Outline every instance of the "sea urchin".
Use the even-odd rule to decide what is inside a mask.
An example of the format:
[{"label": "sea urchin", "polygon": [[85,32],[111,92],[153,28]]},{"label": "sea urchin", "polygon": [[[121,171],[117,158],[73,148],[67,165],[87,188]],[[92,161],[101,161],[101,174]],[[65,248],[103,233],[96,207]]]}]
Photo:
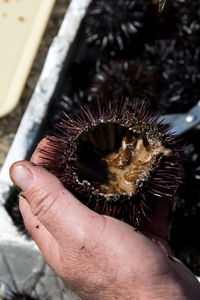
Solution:
[{"label": "sea urchin", "polygon": [[146,9],[147,5],[145,1],[141,0],[109,0],[105,1],[99,0],[93,0],[89,8],[84,21],[85,25],[85,30],[88,43],[95,43],[99,47],[103,49],[111,47],[112,50],[118,50],[122,51],[127,41],[131,41],[133,37],[138,35],[144,25],[144,13]]},{"label": "sea urchin", "polygon": [[136,59],[138,60],[122,60],[112,61],[107,65],[103,65],[100,71],[96,73],[94,78],[89,89],[92,99],[98,99],[102,105],[103,100],[108,99],[121,99],[122,97],[126,98],[127,97],[131,99],[144,99],[149,102],[154,101],[157,94],[157,76],[154,67],[149,65],[142,60]]},{"label": "sea urchin", "polygon": [[132,112],[128,111],[128,103],[126,100],[123,105],[116,104],[103,111],[99,108],[99,112],[92,113],[90,109],[84,107],[77,116],[69,120],[64,120],[58,127],[60,132],[55,136],[48,137],[48,146],[43,150],[41,149],[42,166],[45,167],[59,178],[66,188],[70,190],[81,201],[89,207],[99,213],[109,215],[115,217],[135,226],[140,226],[143,219],[150,218],[154,203],[155,198],[167,199],[172,207],[174,203],[174,196],[179,180],[179,155],[174,151],[167,138],[167,127],[157,123],[157,118],[153,118],[148,115],[144,104],[139,108],[136,103],[132,108]]},{"label": "sea urchin", "polygon": [[16,294],[14,293],[11,297],[7,298],[2,299],[4,300],[36,300],[36,299],[24,294]]}]

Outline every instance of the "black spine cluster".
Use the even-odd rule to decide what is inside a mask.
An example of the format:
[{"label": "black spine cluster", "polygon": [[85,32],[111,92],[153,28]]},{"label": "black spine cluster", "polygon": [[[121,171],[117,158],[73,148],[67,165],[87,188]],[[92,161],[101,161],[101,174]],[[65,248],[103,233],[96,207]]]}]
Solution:
[{"label": "black spine cluster", "polygon": [[154,43],[145,45],[145,58],[149,63],[155,67],[158,80],[157,83],[157,101],[153,105],[153,110],[165,113],[177,113],[186,112],[198,102],[200,95],[200,48],[196,48],[193,52],[190,48],[183,48],[181,43],[176,40],[168,40],[161,40]]},{"label": "black spine cluster", "polygon": [[185,112],[191,108],[199,101],[200,95],[200,57],[199,53],[200,49],[196,49],[195,53],[191,53],[188,48],[188,50],[174,51],[172,57],[168,57],[164,63],[163,66],[161,81],[160,96],[159,94],[160,101],[157,106],[159,110],[164,111],[168,113]]},{"label": "black spine cluster", "polygon": [[178,195],[176,201],[177,206],[175,214],[175,218],[173,223],[172,232],[172,246],[175,253],[196,275],[200,276],[200,260],[199,256],[200,250],[200,242],[197,236],[197,232],[200,225],[200,148],[199,143],[200,135],[199,130],[194,130],[194,131],[187,133],[183,140],[178,143],[178,147],[184,150],[183,157],[183,165],[181,177],[182,179],[182,184],[180,185]]},{"label": "black spine cluster", "polygon": [[13,293],[8,297],[1,299],[4,300],[39,300],[38,298],[34,298],[24,293],[20,294],[22,293]]},{"label": "black spine cluster", "polygon": [[87,38],[88,43],[94,44],[103,50],[104,48],[110,49],[111,52],[118,52],[124,50],[128,43],[132,43],[132,39],[141,35],[144,24],[145,12],[147,8],[147,2],[142,0],[134,1],[136,0],[110,0],[106,1],[98,0],[94,0],[91,4],[88,11],[84,21],[85,23],[85,30]]},{"label": "black spine cluster", "polygon": [[89,93],[93,100],[99,100],[102,104],[106,105],[106,99],[118,99],[125,98],[144,99],[148,102],[154,101],[157,93],[157,85],[155,67],[148,65],[143,59],[137,60],[130,60],[132,61],[123,60],[111,61],[109,65],[105,65],[101,66],[101,70],[97,72],[94,79],[89,88]]}]

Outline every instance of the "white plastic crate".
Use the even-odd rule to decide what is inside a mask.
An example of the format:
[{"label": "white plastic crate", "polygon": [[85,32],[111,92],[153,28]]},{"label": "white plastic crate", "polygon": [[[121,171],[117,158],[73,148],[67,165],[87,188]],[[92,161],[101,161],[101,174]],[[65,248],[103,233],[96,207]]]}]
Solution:
[{"label": "white plastic crate", "polygon": [[69,6],[57,36],[54,39],[49,50],[44,67],[29,104],[25,112],[12,145],[0,173],[0,267],[0,297],[4,296],[6,289],[13,288],[19,291],[24,291],[24,289],[33,290],[33,296],[35,292],[39,299],[43,299],[45,294],[51,299],[63,299],[70,300],[81,299],[76,295],[70,291],[62,281],[46,264],[38,248],[33,240],[29,240],[18,231],[3,206],[11,191],[13,186],[9,176],[9,169],[13,162],[25,159],[31,148],[33,142],[40,131],[40,127],[45,115],[51,97],[54,91],[64,61],[68,53],[71,44],[75,38],[81,21],[91,0],[72,0]]}]

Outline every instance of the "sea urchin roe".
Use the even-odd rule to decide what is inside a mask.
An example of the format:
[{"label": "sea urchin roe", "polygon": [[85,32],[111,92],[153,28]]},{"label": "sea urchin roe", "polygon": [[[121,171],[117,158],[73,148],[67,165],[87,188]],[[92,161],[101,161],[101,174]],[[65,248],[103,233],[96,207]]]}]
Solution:
[{"label": "sea urchin roe", "polygon": [[140,132],[139,134],[133,129],[130,130],[124,126],[114,123],[116,124],[103,124],[100,128],[96,128],[89,132],[80,135],[79,139],[78,156],[79,154],[78,169],[78,175],[79,179],[88,181],[94,187],[104,194],[112,194],[123,193],[128,194],[135,193],[139,185],[140,185],[149,177],[151,172],[159,163],[161,158],[164,157],[172,156],[172,151],[164,146],[158,137],[152,138],[144,137]]}]

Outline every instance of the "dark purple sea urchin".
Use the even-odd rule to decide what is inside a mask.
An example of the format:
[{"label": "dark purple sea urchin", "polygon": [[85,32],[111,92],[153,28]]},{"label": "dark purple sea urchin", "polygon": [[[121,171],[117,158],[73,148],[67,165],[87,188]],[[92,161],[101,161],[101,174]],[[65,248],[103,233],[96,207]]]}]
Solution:
[{"label": "dark purple sea urchin", "polygon": [[199,141],[200,137],[200,133],[199,129],[194,129],[184,135],[184,140],[180,141],[177,146],[184,150],[182,162],[183,166],[182,173],[182,183],[180,186],[176,204],[177,202],[177,207],[171,233],[171,242],[172,248],[176,256],[198,276],[200,276],[200,240],[197,238],[198,234],[198,228],[200,228],[200,146]]},{"label": "dark purple sea urchin", "polygon": [[157,101],[153,104],[154,110],[164,113],[175,113],[186,112],[194,106],[198,102],[200,95],[200,48],[198,47],[193,51],[186,47],[182,47],[178,40],[161,40],[151,44],[146,44],[144,56],[146,61],[149,61],[149,65],[153,65],[156,70],[156,73],[158,77],[157,84]]},{"label": "dark purple sea urchin", "polygon": [[6,288],[5,287],[5,291],[1,291],[5,294],[2,296],[0,296],[0,300],[50,300],[49,296],[47,296],[47,293],[44,289],[43,294],[42,296],[41,293],[41,289],[40,292],[40,296],[36,291],[34,286],[28,286],[19,290],[14,281],[13,281],[12,285],[10,282],[9,284],[5,282],[3,283]]},{"label": "dark purple sea urchin", "polygon": [[200,94],[200,50],[198,47],[194,53],[188,50],[173,51],[173,55],[167,59],[163,65],[163,69],[161,82],[160,95],[160,102],[158,105],[158,110],[163,111],[169,113],[181,112],[185,112],[192,108],[199,100]]},{"label": "dark purple sea urchin", "polygon": [[[16,292],[12,292],[8,295],[10,296],[3,297],[2,300],[40,300],[39,297],[36,297],[36,298],[29,295],[25,292],[21,293]],[[48,299],[46,298],[45,298],[46,300]]]},{"label": "dark purple sea urchin", "polygon": [[135,104],[131,113],[127,109],[127,101],[125,104],[112,106],[102,112],[99,107],[99,113],[94,114],[87,108],[81,110],[80,114],[73,119],[62,122],[59,126],[59,135],[48,137],[48,147],[41,151],[42,165],[58,177],[67,189],[68,189],[81,201],[89,207],[99,213],[109,215],[115,217],[135,226],[140,226],[143,219],[150,218],[153,207],[153,198],[167,199],[173,207],[175,193],[179,180],[179,156],[173,149],[172,145],[169,144],[167,137],[167,127],[157,123],[157,118],[153,118],[148,115],[143,104],[139,109]]},{"label": "dark purple sea urchin", "polygon": [[142,27],[143,27],[144,13],[146,11],[147,5],[146,1],[140,0],[109,0],[105,1],[99,0],[94,0],[91,4],[84,20],[85,24],[85,30],[87,38],[88,43],[94,43],[99,47],[103,49],[111,46],[112,50],[123,50],[127,40],[128,42],[136,35],[140,32]]},{"label": "dark purple sea urchin", "polygon": [[155,69],[153,66],[150,66],[141,59],[130,60],[132,61],[122,60],[112,61],[107,65],[103,65],[100,71],[96,73],[93,81],[90,86],[89,90],[90,94],[94,100],[98,98],[101,104],[104,99],[121,99],[122,97],[126,98],[127,97],[131,99],[144,99],[149,102],[153,101],[157,93],[157,81]]},{"label": "dark purple sea urchin", "polygon": [[14,293],[11,297],[2,299],[5,300],[38,300],[35,298],[33,298],[27,295],[23,294],[18,294]]}]

